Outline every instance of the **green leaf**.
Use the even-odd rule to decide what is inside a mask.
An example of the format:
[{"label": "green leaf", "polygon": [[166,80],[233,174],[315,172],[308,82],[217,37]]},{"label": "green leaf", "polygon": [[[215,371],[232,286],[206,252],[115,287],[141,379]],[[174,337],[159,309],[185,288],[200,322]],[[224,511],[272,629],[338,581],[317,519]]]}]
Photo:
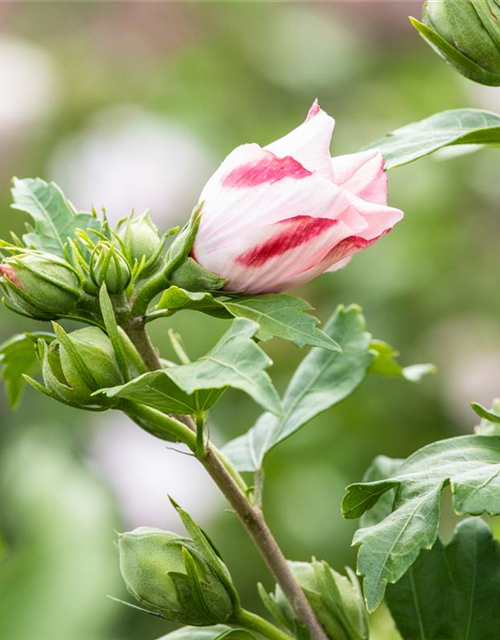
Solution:
[{"label": "green leaf", "polygon": [[[391,488],[381,496],[375,505],[361,516],[360,525],[363,528],[369,527],[379,523],[380,521],[389,516],[392,511],[396,490]],[[385,479],[393,475],[403,462],[401,459],[394,459],[381,455],[374,460],[366,472],[363,478],[363,483],[371,482]]]},{"label": "green leaf", "polygon": [[69,238],[75,238],[77,229],[100,229],[100,224],[98,220],[88,213],[75,213],[58,186],[53,183],[48,183],[38,178],[34,179],[22,179],[14,178],[12,191],[13,201],[12,208],[28,213],[36,223],[33,231],[24,235],[23,240],[29,246],[34,246],[38,250],[49,252],[64,258],[64,247],[67,243]]},{"label": "green leaf", "polygon": [[396,473],[386,479],[349,485],[341,507],[345,518],[357,518],[373,507],[384,494],[391,489],[396,489],[392,512],[376,524],[357,530],[353,543],[360,546],[358,557],[358,573],[364,576],[364,593],[369,611],[375,610],[382,600],[387,583],[393,583],[400,579],[417,558],[421,549],[430,549],[436,540],[440,516],[440,495],[444,486],[451,484],[453,509],[459,514],[479,515],[483,513],[494,515],[500,514],[500,436],[474,436],[453,438],[428,445],[411,456],[396,469]]},{"label": "green leaf", "polygon": [[383,138],[370,145],[368,149],[380,149],[385,159],[385,169],[390,169],[410,163],[447,146],[462,144],[484,144],[500,145],[500,115],[487,111],[476,109],[456,109],[442,112],[420,121],[392,131]]},{"label": "green leaf", "polygon": [[418,559],[401,580],[387,589],[387,602],[398,629],[404,640],[464,640],[485,640],[499,637],[500,617],[500,545],[493,537],[488,525],[480,519],[467,519],[458,524],[451,541],[445,546],[439,539],[430,551],[423,551]]},{"label": "green leaf", "polygon": [[498,399],[494,401],[493,410],[488,410],[483,406],[478,403],[472,402],[471,406],[478,416],[479,416],[483,419],[496,424],[500,423],[500,402]]},{"label": "green leaf", "polygon": [[286,294],[265,294],[257,296],[242,298],[236,298],[231,301],[223,302],[224,306],[233,316],[247,318],[258,323],[260,327],[258,338],[264,341],[276,336],[289,341],[299,347],[308,346],[317,347],[333,351],[339,351],[340,347],[331,337],[317,327],[320,320],[304,312],[313,309],[306,301]]},{"label": "green leaf", "polygon": [[334,351],[339,351],[339,345],[328,335],[317,327],[320,320],[304,312],[312,309],[306,301],[286,294],[267,294],[249,297],[233,298],[215,298],[208,292],[195,293],[187,291],[176,286],[172,286],[165,291],[156,308],[157,311],[168,310],[168,316],[183,309],[198,310],[213,316],[222,318],[241,317],[256,321],[259,325],[258,339],[265,341],[275,336],[289,341],[299,347],[308,346],[319,347]]},{"label": "green leaf", "polygon": [[157,640],[255,640],[254,636],[244,629],[231,629],[223,625],[218,625],[213,627],[185,627],[164,636]]},{"label": "green leaf", "polygon": [[192,414],[208,410],[219,398],[228,387],[240,389],[249,395],[260,405],[274,413],[281,413],[281,402],[269,376],[263,371],[273,363],[252,339],[258,330],[258,324],[242,318],[234,320],[230,328],[210,352],[193,363],[177,366],[145,374],[122,386],[101,390],[109,397],[120,397],[139,402],[168,413],[177,413]]},{"label": "green leaf", "polygon": [[202,311],[212,316],[223,318],[231,318],[232,316],[225,308],[221,302],[215,299],[211,293],[207,292],[190,292],[176,286],[170,286],[162,295],[155,310],[160,311],[167,311],[167,315],[171,315],[184,309]]},{"label": "green leaf", "polygon": [[8,401],[11,408],[16,408],[20,402],[25,383],[23,375],[31,373],[39,369],[36,347],[37,338],[53,340],[54,335],[47,333],[39,332],[31,334],[20,334],[14,336],[0,345],[0,359],[1,377],[6,383],[6,389]]},{"label": "green leaf", "polygon": [[359,307],[351,306],[347,308],[340,306],[326,326],[324,331],[341,346],[343,352],[328,351],[321,348],[314,348],[301,363],[291,381],[283,399],[283,416],[279,419],[268,413],[263,414],[252,428],[244,435],[228,443],[223,450],[237,468],[242,471],[255,471],[261,468],[266,454],[275,446],[292,435],[316,416],[330,408],[350,395],[364,379],[373,360],[373,355],[369,350],[371,337],[365,330],[365,321]]},{"label": "green leaf", "polygon": [[399,352],[385,342],[378,340],[373,340],[370,347],[376,356],[370,368],[370,373],[378,374],[391,377],[391,376],[403,378],[411,382],[420,382],[422,378],[429,374],[437,372],[435,366],[429,363],[424,364],[420,364],[403,367],[396,361],[399,356]]}]

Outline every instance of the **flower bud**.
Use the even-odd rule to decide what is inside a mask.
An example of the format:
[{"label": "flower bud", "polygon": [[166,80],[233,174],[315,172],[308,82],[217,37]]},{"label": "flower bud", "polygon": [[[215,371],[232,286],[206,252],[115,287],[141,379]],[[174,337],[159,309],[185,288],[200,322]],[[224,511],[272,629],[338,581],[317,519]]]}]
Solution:
[{"label": "flower bud", "polygon": [[123,292],[131,281],[131,271],[127,261],[117,248],[108,241],[101,241],[97,245],[92,254],[90,264],[90,272],[92,280],[99,289],[104,282],[110,294],[117,294]]},{"label": "flower bud", "polygon": [[3,278],[3,288],[13,306],[22,313],[41,320],[54,319],[71,313],[82,295],[80,279],[77,273],[71,265],[64,260],[54,255],[36,251],[30,251],[7,258],[0,265],[0,274]]},{"label": "flower bud", "polygon": [[125,254],[130,264],[139,263],[145,260],[145,270],[148,271],[155,266],[158,261],[164,242],[156,226],[152,221],[150,212],[146,211],[137,218],[132,217],[128,219],[124,228],[120,235],[124,245],[125,250]]},{"label": "flower bud", "polygon": [[411,21],[424,38],[441,57],[463,75],[476,82],[492,86],[500,86],[500,0],[430,0],[424,5],[423,24],[415,20]]},{"label": "flower bud", "polygon": [[227,622],[233,614],[234,605],[226,585],[201,551],[193,541],[173,533],[151,528],[141,527],[131,532],[120,535],[118,545],[120,556],[120,568],[128,590],[145,608],[172,621],[187,625],[205,626]]},{"label": "flower bud", "polygon": [[[367,615],[358,581],[353,571],[347,568],[348,578],[332,570],[327,563],[314,560],[310,563],[302,562],[290,562],[289,564],[296,580],[304,592],[328,638],[332,640],[366,640],[369,636]],[[296,627],[295,614],[280,588],[277,586],[274,594],[268,594],[261,592],[265,604],[275,616],[278,611],[281,621],[286,623],[292,631]]]},{"label": "flower bud", "polygon": [[66,334],[62,328],[56,326],[56,334],[58,339],[53,341],[49,347],[45,347],[42,366],[43,379],[47,389],[58,398],[76,405],[97,404],[103,399],[91,396],[93,392],[106,387],[119,385],[124,382],[123,377],[120,372],[111,341],[103,331],[96,327],[89,327]]}]

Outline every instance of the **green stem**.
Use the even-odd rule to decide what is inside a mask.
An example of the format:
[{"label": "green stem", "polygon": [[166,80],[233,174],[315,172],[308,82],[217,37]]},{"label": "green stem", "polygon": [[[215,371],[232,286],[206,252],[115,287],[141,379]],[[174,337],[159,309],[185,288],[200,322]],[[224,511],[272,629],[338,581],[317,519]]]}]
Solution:
[{"label": "green stem", "polygon": [[165,268],[147,281],[141,288],[137,296],[133,302],[132,309],[132,315],[135,317],[141,317],[145,315],[151,301],[162,291],[167,288],[168,284],[166,269]]},{"label": "green stem", "polygon": [[255,631],[268,640],[292,640],[293,637],[282,631],[277,627],[259,616],[243,609],[242,609],[236,613],[231,621],[231,625],[242,627],[251,631]]},{"label": "green stem", "polygon": [[154,435],[163,439],[167,439],[163,436],[172,436],[179,441],[185,444],[195,453],[197,445],[197,435],[190,428],[172,416],[167,415],[141,404],[135,402],[125,401],[121,407],[124,412],[137,422],[142,427]]}]

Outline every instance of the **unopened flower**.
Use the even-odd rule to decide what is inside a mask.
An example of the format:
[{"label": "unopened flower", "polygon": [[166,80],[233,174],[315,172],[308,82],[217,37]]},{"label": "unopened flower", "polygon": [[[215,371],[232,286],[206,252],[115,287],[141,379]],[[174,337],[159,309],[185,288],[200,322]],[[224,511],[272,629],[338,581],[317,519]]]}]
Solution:
[{"label": "unopened flower", "polygon": [[387,178],[384,172],[384,161],[380,151],[374,150],[332,158],[328,151],[335,121],[314,102],[304,123],[284,137],[264,148],[256,144],[247,144],[236,148],[225,160],[203,189],[200,199],[203,205],[200,227],[193,246],[192,257],[204,267],[228,280],[224,289],[252,294],[282,291],[306,282],[326,271],[334,271],[346,265],[355,253],[368,247],[389,231],[403,216],[401,211],[387,206]]},{"label": "unopened flower", "polygon": [[105,282],[108,291],[112,294],[117,294],[123,292],[131,281],[131,271],[126,259],[116,247],[109,242],[105,241],[101,241],[97,245],[92,255],[90,263],[90,272],[92,280],[98,288]]},{"label": "unopened flower", "polygon": [[3,282],[3,287],[12,306],[20,312],[40,320],[54,319],[71,313],[80,299],[82,292],[79,276],[73,267],[64,260],[51,254],[35,251],[29,251],[8,258],[0,264],[0,272]]}]

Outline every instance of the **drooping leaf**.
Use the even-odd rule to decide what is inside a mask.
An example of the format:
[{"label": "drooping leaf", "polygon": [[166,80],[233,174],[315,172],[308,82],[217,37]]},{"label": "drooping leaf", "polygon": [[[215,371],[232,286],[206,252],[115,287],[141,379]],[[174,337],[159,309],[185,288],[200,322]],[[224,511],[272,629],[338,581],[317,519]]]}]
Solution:
[{"label": "drooping leaf", "polygon": [[500,515],[500,436],[475,436],[458,437],[434,443],[416,452],[398,467],[395,473],[386,479],[349,485],[341,507],[345,518],[357,518],[376,505],[379,499],[389,490],[396,489],[392,512],[378,523],[358,530],[354,537],[354,544],[360,546],[358,557],[358,573],[364,576],[364,591],[368,609],[374,611],[382,600],[387,584],[396,582],[414,562],[422,549],[430,549],[436,540],[440,516],[440,495],[444,486],[451,484],[453,507],[458,514],[478,515],[485,513]]},{"label": "drooping leaf", "polygon": [[265,455],[276,445],[292,435],[313,418],[341,401],[354,391],[365,377],[374,357],[369,349],[371,337],[365,330],[365,321],[359,307],[351,306],[347,308],[340,306],[326,326],[324,331],[341,346],[342,352],[328,351],[321,348],[314,348],[301,363],[291,381],[283,399],[283,415],[280,419],[268,413],[263,414],[249,432],[227,444],[223,451],[240,471],[255,471],[261,468]]},{"label": "drooping leaf", "polygon": [[450,542],[446,546],[438,539],[431,550],[422,552],[417,560],[397,583],[388,587],[387,602],[398,629],[404,640],[480,640],[500,638],[500,544],[494,539],[488,525],[482,519],[470,518],[459,523]]},{"label": "drooping leaf", "polygon": [[39,366],[36,349],[37,338],[46,339],[53,339],[53,335],[47,333],[40,332],[27,335],[23,334],[16,335],[11,338],[0,345],[0,358],[1,378],[6,382],[6,389],[9,405],[13,408],[17,407],[21,398],[25,383],[23,375],[32,373],[37,370]]},{"label": "drooping leaf", "polygon": [[210,352],[193,363],[171,367],[158,371],[147,373],[122,386],[101,390],[109,397],[120,397],[139,402],[168,413],[191,414],[208,410],[219,398],[228,387],[240,389],[249,395],[264,408],[277,413],[281,413],[281,401],[265,370],[272,362],[252,339],[258,330],[258,325],[250,320],[242,319],[235,319],[230,328]]},{"label": "drooping leaf", "polygon": [[156,308],[157,311],[168,310],[168,316],[183,309],[198,310],[213,316],[222,318],[241,317],[256,321],[259,325],[258,339],[265,341],[275,336],[289,341],[299,347],[308,346],[319,347],[334,351],[339,349],[339,345],[328,335],[317,327],[319,320],[305,312],[312,310],[310,305],[302,299],[285,294],[265,294],[256,296],[235,298],[223,297],[215,298],[210,292],[192,293],[176,286],[172,286],[165,291]]},{"label": "drooping leaf", "polygon": [[391,376],[403,378],[411,382],[420,382],[426,375],[437,372],[435,366],[429,363],[412,365],[403,368],[397,360],[399,356],[399,352],[385,342],[378,340],[373,340],[370,346],[371,349],[376,355],[369,372],[385,376]]},{"label": "drooping leaf", "polygon": [[226,309],[234,316],[247,318],[258,323],[260,327],[258,338],[262,340],[267,340],[275,336],[285,339],[300,347],[308,345],[334,351],[339,351],[339,345],[327,334],[317,327],[319,320],[305,312],[312,309],[308,303],[301,299],[285,294],[265,294],[257,296],[242,298],[237,298],[223,303]]},{"label": "drooping leaf", "polygon": [[387,170],[407,164],[432,153],[446,146],[462,144],[500,145],[500,115],[487,111],[476,109],[456,109],[442,112],[425,119],[392,131],[383,138],[369,145],[369,149],[379,148],[385,158],[385,166]]},{"label": "drooping leaf", "polygon": [[23,240],[29,246],[34,245],[36,249],[64,257],[64,247],[68,242],[68,238],[75,238],[77,229],[84,230],[90,228],[99,229],[100,222],[89,213],[75,213],[58,186],[53,183],[48,183],[38,178],[34,179],[22,179],[14,178],[12,191],[13,201],[12,208],[28,213],[32,218],[35,224],[34,231],[24,235]]},{"label": "drooping leaf", "polygon": [[244,629],[232,629],[223,625],[218,625],[213,627],[185,627],[168,634],[157,640],[255,640],[254,636]]}]

